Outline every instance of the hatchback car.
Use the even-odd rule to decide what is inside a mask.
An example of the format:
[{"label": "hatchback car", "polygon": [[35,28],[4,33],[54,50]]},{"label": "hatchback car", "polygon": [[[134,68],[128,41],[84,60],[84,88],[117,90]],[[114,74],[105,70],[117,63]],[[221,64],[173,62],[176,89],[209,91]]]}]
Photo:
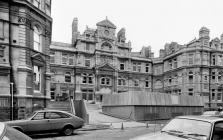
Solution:
[{"label": "hatchback car", "polygon": [[65,135],[70,135],[72,134],[74,129],[76,129],[81,128],[84,124],[84,120],[74,115],[67,112],[55,110],[39,110],[32,113],[27,119],[21,120],[9,121],[5,123],[9,125],[16,129],[27,134],[43,133],[56,132],[61,132]]},{"label": "hatchback car", "polygon": [[11,127],[6,125],[6,124],[0,122],[0,140],[32,140],[31,138],[15,129]]},{"label": "hatchback car", "polygon": [[182,140],[186,139],[207,140],[222,140],[223,138],[223,118],[206,116],[181,116],[171,120],[168,124],[164,126],[162,130],[156,133],[144,135],[145,136],[140,136],[133,139],[134,140]]}]

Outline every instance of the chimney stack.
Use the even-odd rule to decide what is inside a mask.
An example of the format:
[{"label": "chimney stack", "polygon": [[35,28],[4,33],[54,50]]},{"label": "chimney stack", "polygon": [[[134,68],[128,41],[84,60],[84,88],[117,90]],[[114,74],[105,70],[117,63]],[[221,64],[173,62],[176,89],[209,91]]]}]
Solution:
[{"label": "chimney stack", "polygon": [[72,25],[72,44],[76,44],[75,43],[77,39],[78,33],[78,18],[75,17],[73,20]]}]

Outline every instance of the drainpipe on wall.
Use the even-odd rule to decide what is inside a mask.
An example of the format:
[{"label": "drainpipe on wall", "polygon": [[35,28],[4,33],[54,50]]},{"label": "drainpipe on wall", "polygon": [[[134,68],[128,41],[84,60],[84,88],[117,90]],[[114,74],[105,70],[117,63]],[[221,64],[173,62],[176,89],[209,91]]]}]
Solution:
[{"label": "drainpipe on wall", "polygon": [[154,70],[154,66],[152,61],[151,66],[152,66],[151,69],[152,74],[151,75],[151,92],[153,92],[153,82]]},{"label": "drainpipe on wall", "polygon": [[9,32],[8,30],[9,38],[9,63],[11,68],[10,69],[10,85],[11,101],[11,118],[13,121],[14,112],[13,114],[14,110],[14,91],[16,91],[15,86],[15,81],[13,71],[12,56],[12,51],[11,46],[12,48],[11,39],[11,34],[12,36],[11,29],[11,8],[12,0],[9,0],[8,5],[9,3],[9,13],[8,11],[9,17]]},{"label": "drainpipe on wall", "polygon": [[210,64],[209,69],[209,101],[208,105],[210,109],[211,105],[211,93],[212,95],[211,90],[211,67],[210,69],[211,65],[211,61],[212,63],[211,57],[211,53],[210,51],[209,60],[209,66]]}]

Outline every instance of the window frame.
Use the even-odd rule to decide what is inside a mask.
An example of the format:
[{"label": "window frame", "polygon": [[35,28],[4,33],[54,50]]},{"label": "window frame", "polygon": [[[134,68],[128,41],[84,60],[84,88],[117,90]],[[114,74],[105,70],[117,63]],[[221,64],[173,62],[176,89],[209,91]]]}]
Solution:
[{"label": "window frame", "polygon": [[86,43],[85,49],[86,51],[90,51],[90,44],[88,43]]},{"label": "window frame", "polygon": [[71,83],[71,73],[70,72],[66,72],[65,74],[65,78],[64,76],[65,80],[63,80],[67,83]]},{"label": "window frame", "polygon": [[118,86],[126,86],[127,84],[126,83],[126,79],[122,77],[119,77],[118,80]]},{"label": "window frame", "polygon": [[193,53],[189,53],[188,56],[188,63],[189,65],[193,65],[194,63],[194,54]]},{"label": "window frame", "polygon": [[61,58],[62,56],[62,63],[63,65],[67,65],[68,61],[68,54],[63,52],[62,52],[61,56],[62,54]]},{"label": "window frame", "polygon": [[74,55],[70,54],[68,56],[68,65],[74,65]]},{"label": "window frame", "polygon": [[133,67],[132,65],[133,69],[133,71],[136,72],[137,70],[137,63],[135,62],[132,63]]},{"label": "window frame", "polygon": [[212,55],[211,60],[211,64],[215,66],[216,64],[216,55]]},{"label": "window frame", "polygon": [[146,73],[149,73],[149,63],[146,63],[145,70]]},{"label": "window frame", "polygon": [[[33,65],[33,76],[34,88],[34,92],[41,92],[42,84],[42,70],[41,66],[35,65]],[[35,74],[35,69],[37,68],[38,73],[36,73]],[[36,91],[36,84],[38,84],[38,88]],[[37,74],[38,74],[39,78],[37,78]],[[39,81],[36,80],[39,79]]]},{"label": "window frame", "polygon": [[189,82],[193,82],[194,78],[193,72],[191,71],[189,71],[188,74],[188,80]]},{"label": "window frame", "polygon": [[120,63],[120,70],[125,70],[125,65],[122,61],[122,63]]},{"label": "window frame", "polygon": [[55,51],[50,51],[50,63],[54,64],[55,62]]},{"label": "window frame", "polygon": [[4,52],[5,54],[5,47],[0,45],[0,57],[4,57],[5,56]]},{"label": "window frame", "polygon": [[194,94],[194,89],[193,88],[189,88],[188,90],[188,94],[189,96],[193,96]]},{"label": "window frame", "polygon": [[[37,112],[32,118],[31,120],[36,121],[40,120],[44,120],[45,118],[45,112]],[[35,119],[35,117],[39,114],[43,114],[43,119]]]},{"label": "window frame", "polygon": [[145,87],[148,88],[149,88],[149,79],[146,79],[145,82]]},{"label": "window frame", "polygon": [[33,5],[38,8],[40,8],[41,1],[39,0],[33,0]]},{"label": "window frame", "polygon": [[139,87],[139,80],[134,80],[134,87]]},{"label": "window frame", "polygon": [[42,52],[42,48],[41,37],[41,33],[40,29],[36,24],[33,28],[33,48],[35,51]]},{"label": "window frame", "polygon": [[91,67],[91,62],[90,58],[85,58],[85,67]]},{"label": "window frame", "polygon": [[82,84],[94,84],[94,80],[93,82],[94,78],[94,75],[92,74],[82,73]]},{"label": "window frame", "polygon": [[141,72],[141,63],[138,63],[137,66],[137,71],[140,72]]},{"label": "window frame", "polygon": [[110,78],[106,76],[107,77],[101,77],[100,80],[100,84],[103,85],[110,86],[111,84],[111,78]]},{"label": "window frame", "polygon": [[5,24],[3,20],[0,20],[0,32],[1,30],[0,35],[0,39],[4,39],[5,35],[4,30],[4,24]]}]

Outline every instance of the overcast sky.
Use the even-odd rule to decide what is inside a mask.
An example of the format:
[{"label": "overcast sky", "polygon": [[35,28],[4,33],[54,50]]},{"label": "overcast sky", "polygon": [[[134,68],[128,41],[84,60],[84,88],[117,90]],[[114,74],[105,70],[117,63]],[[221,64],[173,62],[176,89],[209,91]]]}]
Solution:
[{"label": "overcast sky", "polygon": [[155,51],[155,56],[158,56],[159,49],[164,48],[165,43],[176,42],[180,44],[185,44],[193,39],[198,37],[198,32],[201,27],[204,26],[210,29],[210,38],[220,37],[223,32],[223,0],[52,0],[52,11],[53,25],[52,40],[55,41],[67,43],[71,43],[71,27],[73,18],[77,17],[79,22],[78,27],[82,34],[86,27],[87,26],[91,28],[96,28],[96,23],[105,19],[106,17],[117,26],[116,33],[123,27],[126,29],[126,35],[127,41],[130,40],[132,44],[132,51],[140,51],[143,46],[151,46],[154,53]]}]

